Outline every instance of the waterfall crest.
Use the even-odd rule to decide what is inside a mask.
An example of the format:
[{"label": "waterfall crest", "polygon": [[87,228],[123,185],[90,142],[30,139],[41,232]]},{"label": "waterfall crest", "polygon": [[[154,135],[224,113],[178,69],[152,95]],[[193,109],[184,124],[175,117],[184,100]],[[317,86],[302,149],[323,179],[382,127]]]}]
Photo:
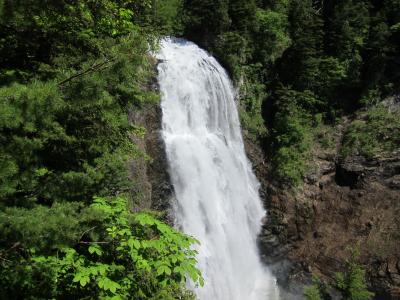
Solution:
[{"label": "waterfall crest", "polygon": [[198,260],[198,265],[205,280],[205,287],[193,288],[200,300],[244,300],[279,299],[278,290],[274,278],[260,261],[256,241],[264,213],[258,193],[259,185],[246,156],[240,129],[240,123],[234,97],[234,89],[226,72],[213,57],[193,43],[179,39],[166,39],[161,42],[161,49],[157,55],[162,60],[158,67],[158,79],[162,95],[162,114],[163,138],[165,142],[170,174],[176,197],[173,207],[177,225],[186,233],[192,235],[200,241]]}]

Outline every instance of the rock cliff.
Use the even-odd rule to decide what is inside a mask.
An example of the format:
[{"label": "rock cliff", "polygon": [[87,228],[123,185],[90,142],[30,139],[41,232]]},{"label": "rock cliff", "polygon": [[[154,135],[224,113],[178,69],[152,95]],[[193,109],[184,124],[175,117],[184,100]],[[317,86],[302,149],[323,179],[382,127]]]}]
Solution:
[{"label": "rock cliff", "polygon": [[261,191],[268,214],[265,219],[260,240],[260,245],[265,261],[270,264],[279,264],[276,270],[281,283],[294,290],[298,287],[297,293],[301,293],[300,285],[309,283],[312,274],[329,281],[334,278],[334,273],[343,270],[344,261],[349,255],[350,248],[360,245],[361,253],[361,261],[367,268],[367,280],[372,291],[376,293],[376,299],[400,299],[400,149],[368,159],[358,155],[350,155],[344,159],[339,155],[343,137],[349,124],[363,115],[358,115],[352,120],[345,118],[333,130],[331,136],[333,147],[326,149],[317,141],[310,155],[308,172],[302,185],[296,189],[283,187],[270,176],[268,160],[258,146],[249,140],[246,144],[248,156],[253,163],[262,185]]}]

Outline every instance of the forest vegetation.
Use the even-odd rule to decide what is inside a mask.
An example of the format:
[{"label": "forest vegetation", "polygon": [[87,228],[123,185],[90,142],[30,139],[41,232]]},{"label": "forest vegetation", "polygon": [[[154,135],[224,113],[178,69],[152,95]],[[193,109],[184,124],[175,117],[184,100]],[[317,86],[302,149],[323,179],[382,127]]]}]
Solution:
[{"label": "forest vegetation", "polygon": [[[199,242],[159,221],[159,211],[132,213],[137,199],[134,179],[130,180],[128,165],[137,158],[146,156],[132,141],[132,136],[141,137],[146,134],[144,128],[133,126],[128,119],[129,110],[140,111],[146,105],[157,105],[160,96],[150,87],[155,75],[154,63],[148,51],[156,49],[160,38],[166,35],[184,37],[196,42],[216,56],[228,71],[239,90],[240,115],[243,128],[253,140],[259,141],[270,158],[274,175],[282,185],[295,186],[301,183],[307,168],[307,158],[320,127],[335,125],[339,118],[361,109],[365,111],[366,119],[352,124],[344,139],[343,157],[358,152],[366,158],[400,148],[400,120],[398,111],[391,112],[381,102],[388,97],[398,95],[400,84],[400,0],[110,0],[0,0],[0,261],[1,299],[191,299],[195,296],[184,287],[185,275],[201,286],[204,281],[196,267],[195,252],[190,246]],[[349,268],[363,278],[362,270],[349,261]],[[346,276],[341,274],[337,281],[346,290]],[[320,292],[314,289],[309,294]]]},{"label": "forest vegetation", "polygon": [[177,231],[160,221],[156,212],[131,213],[137,199],[135,183],[129,179],[128,164],[138,158],[145,156],[132,141],[132,136],[141,137],[145,134],[144,129],[131,124],[128,119],[129,110],[140,111],[145,105],[158,104],[159,96],[149,88],[154,76],[154,66],[148,51],[155,46],[159,35],[173,27],[175,1],[158,1],[154,7],[154,1],[59,1],[6,1],[0,1],[0,253],[1,299],[193,299],[192,293],[186,290],[184,283],[187,276],[197,283],[202,284],[202,277],[196,268],[195,251],[191,247],[196,240]]},{"label": "forest vegetation", "polygon": [[[185,34],[208,49],[219,58],[231,74],[235,82],[240,83],[240,96],[242,124],[254,139],[264,140],[264,147],[272,158],[273,170],[281,183],[294,186],[301,183],[307,167],[307,158],[320,124],[334,125],[341,116],[350,114],[362,108],[367,109],[373,107],[365,124],[354,124],[346,140],[345,155],[360,148],[361,154],[371,155],[371,148],[385,150],[399,147],[400,126],[397,113],[391,114],[383,107],[375,108],[382,100],[399,92],[400,76],[400,1],[348,0],[268,0],[262,1],[220,0],[216,1],[188,0],[184,2]],[[379,134],[388,131],[393,133],[389,135]]]}]

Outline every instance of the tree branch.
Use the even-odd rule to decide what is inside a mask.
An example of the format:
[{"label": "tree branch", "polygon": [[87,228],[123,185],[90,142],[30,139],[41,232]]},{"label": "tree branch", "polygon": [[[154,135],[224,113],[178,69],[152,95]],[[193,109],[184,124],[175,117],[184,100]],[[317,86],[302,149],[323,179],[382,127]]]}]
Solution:
[{"label": "tree branch", "polygon": [[86,242],[82,241],[78,243],[81,244],[110,244],[110,242],[104,242],[106,241],[102,242]]},{"label": "tree branch", "polygon": [[76,78],[92,72],[98,71],[103,69],[109,66],[104,66],[111,62],[115,62],[115,58],[112,59],[108,59],[105,61],[95,64],[94,64],[89,68],[70,77],[58,83],[58,86],[62,86],[66,83]]},{"label": "tree branch", "polygon": [[83,232],[82,234],[78,240],[78,242],[80,242],[84,235],[89,232],[95,229],[97,226],[95,226]]}]

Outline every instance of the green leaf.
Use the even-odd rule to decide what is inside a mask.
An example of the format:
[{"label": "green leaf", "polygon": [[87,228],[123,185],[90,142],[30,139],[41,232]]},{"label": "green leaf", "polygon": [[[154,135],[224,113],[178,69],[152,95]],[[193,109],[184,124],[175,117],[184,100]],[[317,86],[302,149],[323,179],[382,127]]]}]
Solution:
[{"label": "green leaf", "polygon": [[87,276],[85,276],[81,278],[80,281],[79,280],[81,286],[84,287],[90,280],[91,279]]},{"label": "green leaf", "polygon": [[77,272],[79,273],[76,273],[73,279],[73,282],[79,282],[82,287],[84,287],[90,280],[90,276],[82,272]]},{"label": "green leaf", "polygon": [[134,248],[137,249],[141,248],[141,244],[139,240],[133,239],[129,239],[128,244],[130,248]]},{"label": "green leaf", "polygon": [[199,278],[199,283],[201,287],[204,287],[204,279],[201,275]]},{"label": "green leaf", "polygon": [[113,280],[110,285],[110,291],[113,293],[115,293],[117,289],[120,289],[121,287],[117,282],[113,282]]},{"label": "green leaf", "polygon": [[79,273],[78,273],[74,276],[73,281],[74,282],[79,282],[81,278],[82,275]]},{"label": "green leaf", "polygon": [[161,274],[171,275],[171,269],[166,265],[162,265],[158,267],[157,270],[157,275],[163,275]]},{"label": "green leaf", "polygon": [[99,256],[100,256],[104,253],[103,252],[100,246],[96,245],[91,245],[88,249],[89,253],[92,254],[94,253],[98,255]]},{"label": "green leaf", "polygon": [[98,285],[101,289],[105,290],[109,290],[113,293],[115,293],[117,289],[119,289],[122,287],[118,283],[106,277],[104,277],[98,280]]}]

